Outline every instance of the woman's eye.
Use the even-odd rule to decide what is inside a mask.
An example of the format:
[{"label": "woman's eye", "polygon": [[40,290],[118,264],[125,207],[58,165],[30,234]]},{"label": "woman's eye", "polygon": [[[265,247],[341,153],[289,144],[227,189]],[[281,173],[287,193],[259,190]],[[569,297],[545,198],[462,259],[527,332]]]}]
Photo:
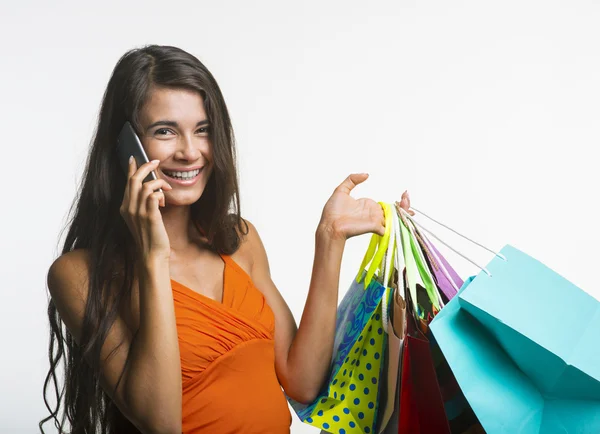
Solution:
[{"label": "woman's eye", "polygon": [[156,129],[155,134],[162,135],[166,135],[162,133],[165,132],[171,131],[165,128],[162,128],[157,130]]},{"label": "woman's eye", "polygon": [[205,133],[203,134],[209,133],[209,127],[203,127],[198,130],[199,133]]}]

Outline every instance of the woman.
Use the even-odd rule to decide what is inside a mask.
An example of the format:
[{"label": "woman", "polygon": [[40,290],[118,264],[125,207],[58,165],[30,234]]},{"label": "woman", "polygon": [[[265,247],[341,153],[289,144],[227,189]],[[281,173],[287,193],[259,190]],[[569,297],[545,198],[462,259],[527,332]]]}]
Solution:
[{"label": "woman", "polygon": [[[51,328],[49,357],[51,365],[44,387],[45,400],[50,381],[58,391],[56,368],[62,358],[66,358],[64,391],[53,410],[46,404],[51,413],[40,425],[52,418],[61,433],[67,422],[72,433],[93,433],[98,425],[103,433],[182,433],[288,433],[291,419],[284,393],[297,402],[312,402],[325,380],[332,355],[341,260],[346,239],[365,233],[384,233],[383,209],[371,199],[354,199],[349,195],[354,186],[366,180],[367,174],[352,174],[338,186],[325,205],[315,235],[315,256],[309,292],[299,329],[270,276],[267,256],[255,226],[241,217],[233,132],[225,102],[215,79],[197,58],[176,47],[154,45],[128,51],[116,65],[105,92],[81,190],[61,256],[50,266],[47,278],[51,298],[48,309]],[[139,166],[130,161],[127,175],[121,169],[115,151],[116,137],[126,120],[132,123],[151,162]],[[141,184],[152,170],[158,179]],[[58,414],[63,398],[65,416],[59,421]]]}]

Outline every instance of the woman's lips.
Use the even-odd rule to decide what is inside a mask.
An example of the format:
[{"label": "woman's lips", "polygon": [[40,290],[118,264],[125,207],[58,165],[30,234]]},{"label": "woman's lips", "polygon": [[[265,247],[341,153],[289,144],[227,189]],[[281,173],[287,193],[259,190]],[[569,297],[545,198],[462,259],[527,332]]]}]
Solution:
[{"label": "woman's lips", "polygon": [[175,184],[185,186],[190,186],[195,184],[198,180],[203,171],[204,168],[201,168],[196,176],[192,178],[183,180],[184,179],[180,179],[174,178],[170,176],[164,172],[162,172],[169,184]]}]

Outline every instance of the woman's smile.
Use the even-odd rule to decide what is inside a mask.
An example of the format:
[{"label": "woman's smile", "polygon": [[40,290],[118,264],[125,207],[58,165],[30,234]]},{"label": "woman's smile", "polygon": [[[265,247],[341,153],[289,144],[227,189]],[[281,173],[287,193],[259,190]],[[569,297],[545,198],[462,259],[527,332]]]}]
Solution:
[{"label": "woman's smile", "polygon": [[183,186],[190,186],[195,184],[198,180],[203,172],[204,166],[202,168],[190,171],[171,171],[161,170],[161,171],[170,184],[175,184]]}]

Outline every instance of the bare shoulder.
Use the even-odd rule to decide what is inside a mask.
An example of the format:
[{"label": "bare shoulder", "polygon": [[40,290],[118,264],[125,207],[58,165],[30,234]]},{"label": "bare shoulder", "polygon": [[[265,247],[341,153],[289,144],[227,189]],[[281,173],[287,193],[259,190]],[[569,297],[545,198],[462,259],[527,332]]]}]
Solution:
[{"label": "bare shoulder", "polygon": [[238,234],[241,240],[239,249],[232,256],[250,276],[256,259],[257,253],[257,246],[263,247],[256,227],[248,220],[243,218],[243,224],[247,225],[247,233],[243,233],[238,230]]},{"label": "bare shoulder", "polygon": [[[249,275],[252,268],[252,251],[249,245],[249,237],[253,227],[251,222],[242,217],[242,231],[236,223],[235,230],[240,240],[240,244],[237,250],[229,256]],[[246,231],[246,226],[247,224],[248,230]]]},{"label": "bare shoulder", "polygon": [[244,235],[243,244],[244,254],[247,259],[248,265],[248,273],[253,279],[260,278],[263,276],[270,276],[270,269],[267,252],[257,229],[255,225],[248,220],[244,219],[248,226],[248,233]]},{"label": "bare shoulder", "polygon": [[49,269],[47,276],[47,283],[50,294],[63,320],[78,342],[79,334],[80,324],[84,311],[87,298],[87,294],[89,271],[89,252],[84,249],[78,249],[66,253],[54,260]]},{"label": "bare shoulder", "polygon": [[47,279],[49,289],[53,298],[56,297],[79,295],[85,298],[87,283],[89,275],[89,252],[85,249],[77,249],[66,253],[54,260],[49,269]]}]

